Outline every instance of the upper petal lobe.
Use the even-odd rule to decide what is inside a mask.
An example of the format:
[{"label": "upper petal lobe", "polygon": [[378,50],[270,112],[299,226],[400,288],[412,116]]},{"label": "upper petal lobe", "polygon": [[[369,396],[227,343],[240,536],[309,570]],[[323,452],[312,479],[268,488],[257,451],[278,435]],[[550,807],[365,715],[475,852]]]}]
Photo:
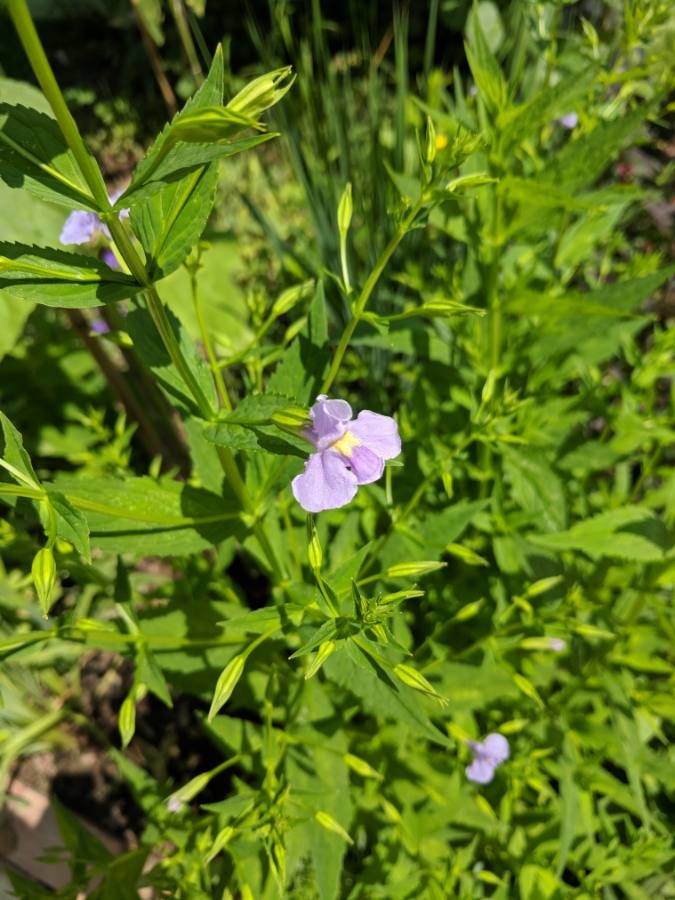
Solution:
[{"label": "upper petal lobe", "polygon": [[401,442],[396,421],[391,417],[365,410],[361,412],[355,420],[349,424],[349,430],[368,449],[384,460],[395,458],[401,451]]}]

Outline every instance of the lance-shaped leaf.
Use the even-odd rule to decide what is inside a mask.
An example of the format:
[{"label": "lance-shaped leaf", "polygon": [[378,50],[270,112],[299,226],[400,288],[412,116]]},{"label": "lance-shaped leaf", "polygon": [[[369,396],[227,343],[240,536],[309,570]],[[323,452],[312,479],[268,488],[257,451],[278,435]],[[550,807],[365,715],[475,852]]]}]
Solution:
[{"label": "lance-shaped leaf", "polygon": [[42,199],[53,201],[74,209],[88,209],[96,211],[97,207],[75,161],[62,136],[57,123],[50,116],[29,107],[0,103],[0,177],[11,188],[25,188]]},{"label": "lance-shaped leaf", "polygon": [[49,306],[72,308],[94,307],[129,298],[140,290],[141,286],[130,276],[112,269],[104,263],[89,257],[51,248],[43,248],[0,242],[0,292],[18,299],[40,303]]},{"label": "lance-shaped leaf", "polygon": [[291,86],[293,79],[290,66],[262,75],[250,83],[226,105],[222,105],[223,97],[223,73],[222,50],[218,47],[208,76],[202,86],[160,134],[143,161],[139,164],[129,187],[118,203],[120,209],[139,200],[154,189],[152,185],[165,184],[199,167],[248,149],[277,135],[257,135],[243,139],[234,140],[245,129],[264,129],[258,118],[263,111],[280,100]]}]

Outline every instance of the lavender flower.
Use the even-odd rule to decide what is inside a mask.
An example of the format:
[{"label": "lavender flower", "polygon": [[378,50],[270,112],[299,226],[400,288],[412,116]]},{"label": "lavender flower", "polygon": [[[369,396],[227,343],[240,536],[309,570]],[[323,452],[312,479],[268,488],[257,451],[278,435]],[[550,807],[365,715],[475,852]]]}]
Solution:
[{"label": "lavender flower", "polygon": [[[59,239],[62,244],[75,244],[79,245],[86,244],[100,236],[109,241],[111,237],[108,227],[104,224],[96,213],[82,210],[75,210],[67,217],[62,228]],[[108,195],[112,206],[123,193],[122,188]],[[119,219],[129,216],[129,209],[124,209],[119,212]]]},{"label": "lavender flower", "polygon": [[578,116],[576,112],[570,112],[560,117],[557,121],[565,128],[569,130],[573,130],[577,126],[578,122]]},{"label": "lavender flower", "polygon": [[354,420],[351,406],[345,400],[331,399],[322,394],[311,409],[312,428],[305,434],[317,449],[306,462],[304,472],[292,481],[292,492],[304,510],[312,513],[344,506],[353,499],[359,486],[379,480],[384,470],[384,461],[398,456],[402,450],[396,422],[393,418],[364,410]]},{"label": "lavender flower", "polygon": [[567,646],[567,642],[563,638],[557,637],[549,637],[548,640],[548,648],[555,652],[563,652]]},{"label": "lavender flower", "polygon": [[91,331],[97,334],[104,334],[109,332],[110,328],[107,322],[102,318],[95,318],[91,323]]},{"label": "lavender flower", "polygon": [[482,742],[469,741],[468,744],[474,754],[474,760],[466,769],[466,776],[473,782],[479,784],[486,784],[492,781],[496,768],[509,757],[510,753],[508,741],[504,736],[498,733],[489,733]]}]

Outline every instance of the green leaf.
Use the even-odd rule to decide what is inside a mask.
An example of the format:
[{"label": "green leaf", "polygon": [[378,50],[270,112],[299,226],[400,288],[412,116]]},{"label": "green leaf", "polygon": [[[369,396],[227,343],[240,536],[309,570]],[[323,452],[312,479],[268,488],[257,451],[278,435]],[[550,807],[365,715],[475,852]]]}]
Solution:
[{"label": "green leaf", "polygon": [[493,113],[497,113],[504,109],[506,102],[506,84],[500,67],[486,40],[481,24],[478,6],[475,2],[470,14],[472,27],[468,31],[469,42],[465,42],[465,51],[469,65],[481,98],[485,104],[486,108]]},{"label": "green leaf", "polygon": [[268,392],[296,398],[300,404],[308,404],[314,400],[329,362],[326,308],[324,289],[322,284],[318,282],[315,294],[308,313],[308,321],[303,331],[291,344],[269,380],[267,387]]},{"label": "green leaf", "polygon": [[615,282],[592,291],[582,293],[570,291],[558,296],[534,291],[520,291],[507,303],[511,311],[528,315],[538,315],[542,317],[541,329],[547,331],[559,331],[561,318],[578,318],[585,321],[587,317],[616,318],[637,314],[642,303],[647,299],[666,281],[675,273],[675,264],[668,267],[638,278]]},{"label": "green leaf", "polygon": [[218,45],[209,72],[203,83],[192,97],[188,99],[182,110],[177,113],[172,122],[166,125],[136,168],[129,187],[118,200],[115,209],[121,209],[130,204],[129,200],[135,191],[149,180],[166,156],[172,143],[170,137],[172,129],[179,124],[183,117],[202,108],[222,104],[223,97],[224,77],[222,47]]},{"label": "green leaf", "polygon": [[71,505],[85,512],[90,529],[90,538],[93,545],[112,552],[160,555],[195,553],[208,548],[233,535],[241,533],[236,501],[231,497],[226,498],[183,484],[166,480],[159,483],[147,477],[128,477],[124,480],[104,477],[91,479],[64,475],[58,478],[55,486],[58,491],[66,495]]},{"label": "green leaf", "polygon": [[42,199],[56,202],[72,209],[83,209],[96,210],[97,206],[63,137],[57,123],[51,116],[32,108],[0,102],[0,177],[9,187],[26,189]]},{"label": "green leaf", "polygon": [[130,215],[132,226],[145,251],[150,277],[156,281],[168,275],[184,262],[192,248],[200,238],[208,220],[214,202],[219,168],[214,164],[207,167],[199,168],[185,176],[178,182],[169,184],[139,205],[132,207]]},{"label": "green leaf", "polygon": [[163,14],[161,0],[136,0],[134,7],[136,14],[138,15],[154,43],[161,47],[164,43],[164,35],[162,30]]},{"label": "green leaf", "polygon": [[448,740],[439,730],[434,727],[419,705],[415,692],[393,680],[386,672],[375,664],[371,658],[349,640],[343,646],[349,646],[350,653],[335,651],[324,664],[323,670],[329,679],[354,694],[372,716],[389,718],[401,723],[432,742],[444,747],[448,747]]},{"label": "green leaf", "polygon": [[551,531],[565,527],[566,522],[566,504],[563,484],[542,454],[522,448],[516,451],[503,446],[501,450],[504,461],[504,473],[511,487],[511,494],[515,503],[540,521],[545,528]]},{"label": "green leaf", "polygon": [[592,64],[579,72],[572,72],[563,77],[556,85],[535,92],[534,96],[527,102],[517,107],[511,107],[499,116],[498,123],[503,130],[501,137],[505,144],[521,143],[530,137],[539,128],[550,123],[557,116],[564,115],[572,110],[577,100],[589,91],[597,75],[597,66]]},{"label": "green leaf", "polygon": [[34,486],[39,486],[39,480],[34,470],[29,456],[24,448],[21,434],[4,413],[0,410],[0,427],[2,435],[2,444],[0,448],[0,456],[24,478],[18,478]]},{"label": "green leaf", "polygon": [[88,894],[90,900],[137,900],[139,895],[137,884],[141,876],[150,848],[146,847],[130,851],[106,863],[103,875],[103,881]]},{"label": "green leaf", "polygon": [[553,534],[527,536],[530,541],[554,550],[579,550],[594,559],[604,557],[615,557],[638,562],[654,562],[663,559],[662,545],[666,539],[660,522],[649,510],[638,506],[626,506],[601,513],[577,524],[568,530]]},{"label": "green leaf", "polygon": [[538,179],[539,187],[533,186],[533,190],[545,191],[549,184],[572,193],[580,190],[596,181],[628,140],[640,126],[652,109],[646,102],[629,113],[607,122],[600,123],[593,131],[567,143],[551,161]]},{"label": "green leaf", "polygon": [[262,451],[285,456],[291,455],[305,458],[312,448],[306,440],[289,433],[284,432],[270,423],[273,414],[293,406],[295,401],[290,398],[271,393],[246,396],[235,410],[222,416],[222,421],[205,427],[204,436],[214,444],[237,450]]},{"label": "green leaf", "polygon": [[136,680],[144,685],[168,707],[173,707],[172,699],[164,675],[148,645],[139,644],[136,656]]},{"label": "green leaf", "polygon": [[66,497],[57,491],[49,490],[48,494],[51,507],[55,514],[56,524],[56,533],[58,537],[71,543],[76,550],[87,562],[91,561],[89,537],[89,527],[86,519],[81,511],[73,507]]},{"label": "green leaf", "polygon": [[[125,320],[125,327],[132,340],[136,351],[144,362],[152,371],[167,394],[189,412],[199,413],[192,394],[172,362],[162,340],[148,311],[142,307],[137,307],[130,312]],[[165,307],[166,314],[189,367],[202,392],[212,408],[217,407],[217,397],[214,383],[209,367],[200,354],[195,342],[189,338],[178,319],[169,309]]]},{"label": "green leaf", "polygon": [[432,513],[426,516],[421,525],[421,536],[425,551],[431,557],[435,555],[440,557],[448,543],[457,540],[476,515],[488,504],[486,500],[469,502],[464,501],[454,504],[439,512]]},{"label": "green leaf", "polygon": [[112,269],[102,262],[93,258],[55,249],[0,242],[0,294],[14,298],[56,307],[71,308],[95,307],[108,303],[128,299],[141,290],[141,286],[130,276]]}]

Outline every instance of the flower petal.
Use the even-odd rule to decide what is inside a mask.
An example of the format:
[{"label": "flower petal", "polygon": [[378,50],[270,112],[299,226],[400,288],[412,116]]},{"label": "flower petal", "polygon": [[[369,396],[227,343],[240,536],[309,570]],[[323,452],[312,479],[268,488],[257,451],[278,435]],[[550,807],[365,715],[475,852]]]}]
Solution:
[{"label": "flower petal", "polygon": [[95,213],[81,210],[76,210],[67,217],[62,228],[59,239],[62,244],[84,244],[89,242],[94,235],[101,223],[98,217]]},{"label": "flower petal", "polygon": [[363,445],[384,460],[391,459],[399,455],[401,451],[401,442],[396,421],[391,417],[365,410],[360,413],[354,422],[350,423],[349,430]]},{"label": "flower petal", "polygon": [[486,784],[492,781],[494,776],[495,768],[494,764],[489,760],[479,756],[466,768],[465,772],[470,781],[480,784]]},{"label": "flower petal", "polygon": [[382,476],[384,469],[384,460],[365,446],[357,446],[352,449],[350,457],[346,458],[346,463],[351,469],[355,476],[359,485],[367,484],[376,481]]},{"label": "flower petal", "polygon": [[310,410],[310,415],[313,421],[313,426],[308,435],[318,449],[324,449],[344,435],[352,415],[352,408],[346,401],[339,399],[330,399],[325,395],[319,395],[316,402]]},{"label": "flower petal", "polygon": [[509,758],[510,750],[508,741],[502,734],[496,733],[491,733],[486,736],[478,753],[490,759],[496,764],[500,764]]},{"label": "flower petal", "polygon": [[305,471],[292,480],[292,489],[294,497],[307,512],[315,512],[342,507],[351,501],[357,492],[357,479],[353,472],[347,469],[343,458],[335,452],[328,450],[323,452],[312,454],[305,464]]}]

